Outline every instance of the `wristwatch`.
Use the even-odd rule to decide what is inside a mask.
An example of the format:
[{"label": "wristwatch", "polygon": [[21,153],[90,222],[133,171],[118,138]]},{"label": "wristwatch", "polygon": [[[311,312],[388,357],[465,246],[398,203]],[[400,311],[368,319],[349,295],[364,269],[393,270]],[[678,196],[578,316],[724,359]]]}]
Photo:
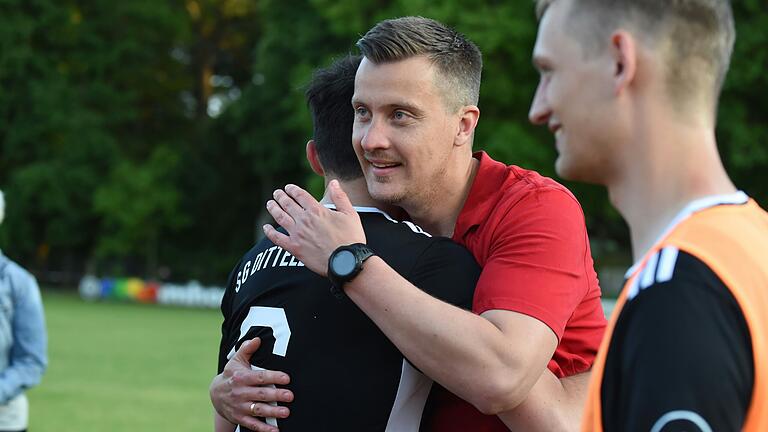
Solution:
[{"label": "wristwatch", "polygon": [[329,257],[328,266],[328,277],[332,283],[331,292],[338,297],[344,297],[343,287],[345,283],[351,281],[362,269],[364,261],[375,254],[366,244],[359,243],[338,247]]}]

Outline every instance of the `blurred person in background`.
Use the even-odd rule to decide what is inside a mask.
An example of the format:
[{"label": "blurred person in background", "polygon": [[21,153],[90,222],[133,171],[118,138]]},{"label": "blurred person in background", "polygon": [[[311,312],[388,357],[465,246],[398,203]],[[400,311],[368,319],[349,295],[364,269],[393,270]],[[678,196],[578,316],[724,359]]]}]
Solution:
[{"label": "blurred person in background", "polygon": [[[47,337],[45,327],[42,301],[38,285],[34,277],[27,271],[0,252],[0,432],[13,432],[26,431],[28,426],[28,401],[23,391],[39,383],[47,365]],[[5,214],[5,199],[0,190],[0,225]]]}]

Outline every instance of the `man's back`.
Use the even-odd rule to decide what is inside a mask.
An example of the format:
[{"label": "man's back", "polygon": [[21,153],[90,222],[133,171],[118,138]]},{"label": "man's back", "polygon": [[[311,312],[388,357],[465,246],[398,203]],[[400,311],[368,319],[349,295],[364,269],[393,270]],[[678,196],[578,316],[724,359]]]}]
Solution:
[{"label": "man's back", "polygon": [[[291,384],[286,387],[299,396],[290,405],[291,415],[277,423],[281,430],[385,430],[386,426],[409,424],[416,430],[431,382],[405,362],[402,355],[370,320],[348,298],[337,298],[330,291],[330,282],[308,270],[290,254],[265,239],[247,253],[232,273],[222,305],[224,317],[219,363],[221,372],[237,341],[257,337],[263,340],[262,348],[252,357],[252,364],[262,368],[284,371],[291,375]],[[425,291],[450,303],[469,309],[479,270],[469,252],[447,239],[430,237],[410,223],[398,223],[376,209],[358,208],[370,247],[389,262],[400,274]]]}]

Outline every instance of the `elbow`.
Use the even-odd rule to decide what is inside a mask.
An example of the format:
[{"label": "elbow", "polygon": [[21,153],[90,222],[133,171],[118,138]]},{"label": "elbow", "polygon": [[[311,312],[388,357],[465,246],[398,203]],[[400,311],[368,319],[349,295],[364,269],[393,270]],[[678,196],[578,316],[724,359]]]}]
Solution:
[{"label": "elbow", "polygon": [[41,382],[46,369],[45,365],[36,365],[33,367],[29,368],[29,372],[27,376],[27,380],[26,387],[33,387],[39,385]]},{"label": "elbow", "polygon": [[515,408],[524,401],[528,393],[525,389],[521,380],[510,377],[505,377],[498,379],[495,376],[494,379],[489,380],[485,386],[478,388],[478,392],[474,396],[470,402],[482,413],[486,415],[497,415]]},{"label": "elbow", "polygon": [[30,357],[19,362],[18,369],[23,379],[25,387],[30,388],[39,385],[47,368],[47,361],[45,357]]}]

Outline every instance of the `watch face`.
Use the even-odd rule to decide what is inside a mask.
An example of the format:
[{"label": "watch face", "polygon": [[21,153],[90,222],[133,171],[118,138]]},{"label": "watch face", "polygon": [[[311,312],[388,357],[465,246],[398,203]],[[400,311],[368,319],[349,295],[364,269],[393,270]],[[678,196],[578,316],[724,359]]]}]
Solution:
[{"label": "watch face", "polygon": [[354,255],[351,251],[347,250],[342,250],[335,254],[332,260],[331,265],[334,272],[338,275],[343,277],[352,273],[355,268],[356,260]]}]

